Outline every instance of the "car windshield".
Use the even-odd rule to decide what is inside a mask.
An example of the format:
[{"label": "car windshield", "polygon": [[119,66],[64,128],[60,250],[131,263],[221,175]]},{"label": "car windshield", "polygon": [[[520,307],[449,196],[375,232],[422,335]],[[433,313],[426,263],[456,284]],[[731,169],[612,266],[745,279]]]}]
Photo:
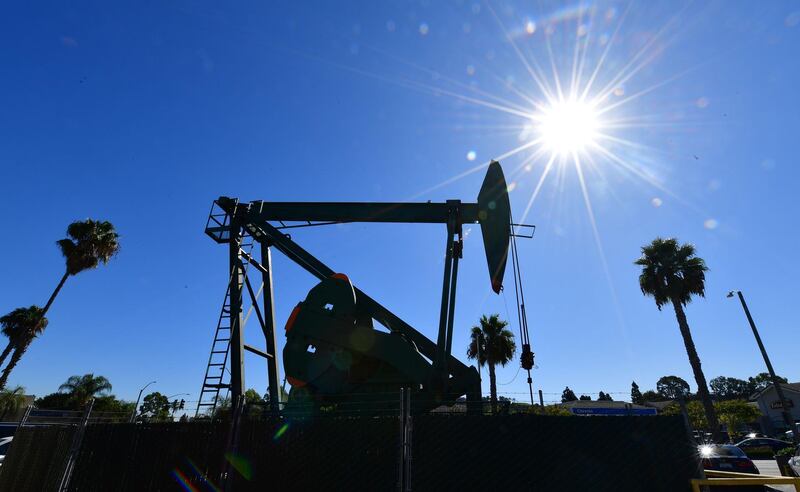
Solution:
[{"label": "car windshield", "polygon": [[744,457],[746,453],[734,446],[719,446],[705,445],[699,447],[700,455],[705,458],[724,457]]}]

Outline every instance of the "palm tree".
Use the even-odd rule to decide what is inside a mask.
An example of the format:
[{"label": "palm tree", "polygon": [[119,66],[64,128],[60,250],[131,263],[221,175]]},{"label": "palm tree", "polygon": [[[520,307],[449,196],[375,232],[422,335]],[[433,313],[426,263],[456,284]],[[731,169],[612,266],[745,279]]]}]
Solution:
[{"label": "palm tree", "polygon": [[490,316],[483,315],[479,321],[480,326],[472,326],[470,342],[467,352],[468,359],[477,359],[479,366],[488,365],[489,370],[491,403],[493,413],[497,412],[497,393],[495,368],[497,364],[504,366],[513,358],[516,349],[513,333],[505,328],[509,322],[500,319],[496,313]]},{"label": "palm tree", "polygon": [[24,396],[25,389],[21,386],[17,386],[12,389],[6,389],[0,390],[0,421],[4,421],[7,415],[14,416],[25,402],[25,394]]},{"label": "palm tree", "polygon": [[90,399],[105,393],[111,391],[112,386],[108,379],[102,376],[95,376],[91,373],[82,376],[74,375],[69,377],[68,380],[59,387],[58,391],[68,394],[77,407],[82,407],[86,405]]},{"label": "palm tree", "polygon": [[101,263],[105,264],[119,252],[118,235],[110,222],[88,219],[71,223],[67,229],[68,238],[60,239],[57,243],[65,259],[66,271],[44,307],[20,308],[1,318],[2,332],[9,337],[9,343],[0,356],[0,367],[12,349],[15,349],[11,360],[0,378],[0,389],[4,388],[8,376],[32,342],[47,326],[46,314],[69,276],[73,276],[85,270],[96,268]]},{"label": "palm tree", "polygon": [[1,368],[6,359],[13,349],[15,345],[19,340],[21,335],[26,331],[26,328],[29,324],[32,317],[30,310],[37,307],[33,306],[30,308],[18,308],[0,318],[0,331],[10,340],[0,356],[0,366]]},{"label": "palm tree", "polygon": [[107,264],[118,252],[120,246],[118,240],[119,236],[110,222],[88,219],[84,221],[77,221],[70,224],[67,229],[68,238],[60,239],[57,243],[65,259],[66,269],[60,281],[44,307],[44,314],[46,314],[68,277],[76,275],[84,270],[96,268],[100,263]]},{"label": "palm tree", "polygon": [[27,308],[19,308],[0,318],[0,325],[2,325],[2,332],[9,337],[9,344],[0,356],[0,366],[12,348],[14,351],[10,361],[0,376],[0,389],[4,388],[10,374],[30,345],[35,337],[39,336],[47,326],[48,320],[44,316],[44,310],[34,305]]},{"label": "palm tree", "polygon": [[659,310],[669,302],[673,306],[685,347],[698,389],[697,392],[703,405],[708,423],[716,439],[719,438],[719,423],[709,393],[706,381],[686,317],[683,308],[690,302],[693,295],[704,297],[705,285],[705,273],[708,269],[703,259],[697,256],[694,246],[690,244],[679,245],[676,239],[667,239],[657,238],[642,248],[642,256],[633,263],[642,267],[639,282],[643,295],[653,297]]}]

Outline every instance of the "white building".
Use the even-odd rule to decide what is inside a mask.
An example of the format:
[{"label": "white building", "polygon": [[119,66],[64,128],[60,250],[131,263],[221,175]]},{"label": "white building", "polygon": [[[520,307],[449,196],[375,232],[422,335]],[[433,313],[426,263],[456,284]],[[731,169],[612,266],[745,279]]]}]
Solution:
[{"label": "white building", "polygon": [[[773,384],[761,391],[751,396],[751,400],[755,401],[764,416],[761,422],[765,432],[769,434],[773,434],[777,431],[787,430],[783,419],[781,403]],[[796,424],[800,419],[800,382],[783,384],[782,383],[781,388],[787,401],[788,409]]]}]

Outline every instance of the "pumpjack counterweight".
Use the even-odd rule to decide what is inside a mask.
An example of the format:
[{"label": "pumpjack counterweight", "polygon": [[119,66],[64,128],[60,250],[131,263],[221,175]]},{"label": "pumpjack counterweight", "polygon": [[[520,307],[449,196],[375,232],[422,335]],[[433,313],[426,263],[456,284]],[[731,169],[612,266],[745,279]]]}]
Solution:
[{"label": "pumpjack counterweight", "polygon": [[[244,368],[241,355],[245,349],[263,356],[267,362],[269,392],[274,411],[278,411],[278,356],[276,352],[273,291],[270,254],[272,247],[321,280],[294,309],[285,326],[286,343],[282,354],[286,380],[292,386],[287,408],[311,409],[348,402],[349,395],[358,393],[368,412],[370,395],[396,394],[400,388],[410,389],[415,412],[451,403],[465,394],[473,412],[480,412],[480,381],[476,369],[465,365],[451,354],[458,268],[463,250],[463,224],[479,223],[481,227],[491,287],[495,293],[501,292],[509,249],[511,214],[506,183],[500,163],[491,162],[475,203],[452,200],[442,203],[273,202],[257,201],[241,204],[237,199],[221,197],[214,202],[205,232],[217,242],[229,244],[231,277],[229,283],[230,341],[224,364],[230,363],[230,389],[233,402],[237,402],[244,391]],[[437,341],[432,341],[355,286],[349,278],[326,265],[296,243],[281,230],[292,227],[284,222],[304,222],[303,226],[347,222],[370,222],[441,223],[446,225],[446,255]],[[249,296],[265,338],[265,351],[243,344],[242,299]],[[249,264],[262,273],[264,294],[262,303],[253,289],[244,266]],[[262,255],[261,264],[239,246],[245,236],[259,243]],[[373,320],[386,327],[390,333],[375,330]],[[213,387],[213,382],[206,381],[203,388]]]}]

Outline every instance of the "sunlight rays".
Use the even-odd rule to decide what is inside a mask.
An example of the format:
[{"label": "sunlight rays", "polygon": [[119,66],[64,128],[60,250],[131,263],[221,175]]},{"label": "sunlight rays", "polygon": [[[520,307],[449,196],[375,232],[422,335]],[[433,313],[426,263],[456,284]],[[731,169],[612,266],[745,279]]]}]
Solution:
[{"label": "sunlight rays", "polygon": [[[370,46],[364,47],[417,72],[393,77],[350,67],[343,68],[426,94],[445,97],[483,111],[472,123],[455,125],[456,130],[470,129],[493,141],[502,141],[516,134],[518,140],[510,149],[494,153],[493,160],[521,159],[512,171],[507,170],[509,189],[526,194],[523,220],[528,219],[545,188],[552,187],[555,202],[564,203],[576,187],[599,251],[602,257],[600,233],[591,198],[593,187],[606,188],[619,201],[616,187],[653,189],[697,211],[695,207],[668,188],[654,168],[656,158],[666,154],[641,141],[641,132],[678,127],[686,122],[675,121],[649,106],[645,112],[640,106],[645,98],[688,73],[692,68],[643,84],[635,83],[676,39],[675,26],[681,23],[684,7],[652,31],[637,30],[634,37],[624,27],[631,17],[631,2],[618,11],[612,7],[600,7],[599,3],[579,0],[576,6],[534,18],[505,6],[497,9],[489,2],[484,4],[497,34],[507,47],[512,66],[505,68],[505,78],[496,67],[470,62],[469,68],[478,65],[485,80],[495,83],[494,90],[482,85],[473,67],[466,81]],[[417,199],[484,170],[492,160],[484,159],[407,198]],[[511,72],[515,61],[525,80],[516,80]],[[476,152],[469,150],[467,161],[475,160]],[[617,51],[631,52],[621,59]],[[619,176],[619,180],[608,179],[613,175]]]}]

